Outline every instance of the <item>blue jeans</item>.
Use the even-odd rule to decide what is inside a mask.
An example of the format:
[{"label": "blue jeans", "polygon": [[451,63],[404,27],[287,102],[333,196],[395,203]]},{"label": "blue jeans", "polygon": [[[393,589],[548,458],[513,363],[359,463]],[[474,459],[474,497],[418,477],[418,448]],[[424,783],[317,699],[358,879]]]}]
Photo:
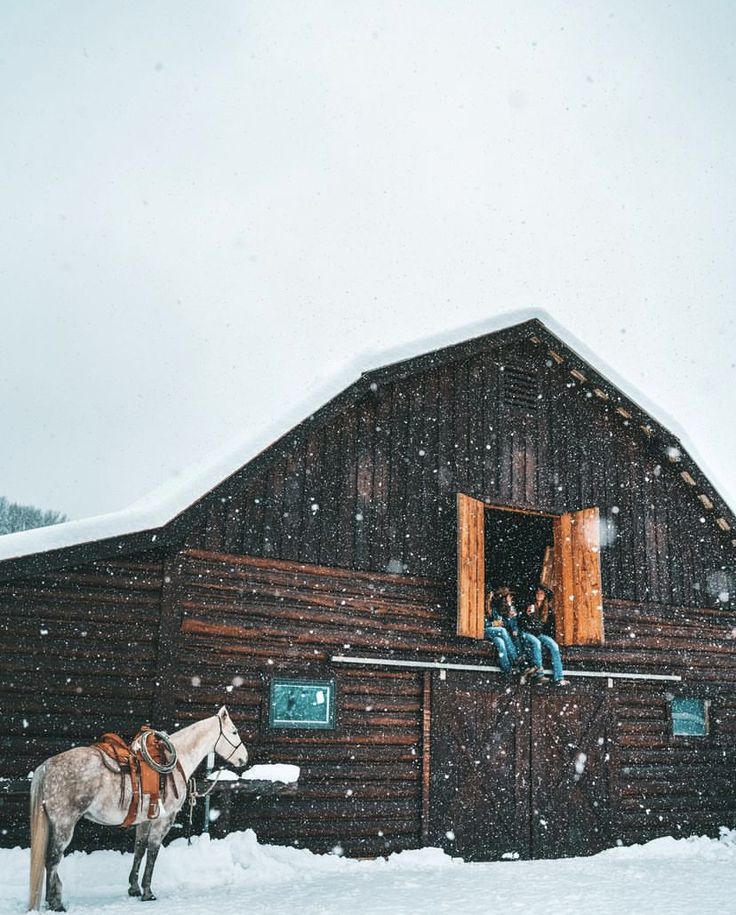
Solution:
[{"label": "blue jeans", "polygon": [[500,667],[504,673],[508,673],[511,669],[512,664],[517,660],[518,654],[511,636],[504,626],[492,626],[486,622],[484,631],[486,639],[493,641],[498,653]]},{"label": "blue jeans", "polygon": [[555,640],[546,635],[535,636],[527,632],[522,632],[521,637],[525,645],[531,654],[533,663],[539,668],[542,668],[542,649],[543,645],[549,651],[552,666],[554,682],[563,679],[563,670],[561,656],[559,648]]}]

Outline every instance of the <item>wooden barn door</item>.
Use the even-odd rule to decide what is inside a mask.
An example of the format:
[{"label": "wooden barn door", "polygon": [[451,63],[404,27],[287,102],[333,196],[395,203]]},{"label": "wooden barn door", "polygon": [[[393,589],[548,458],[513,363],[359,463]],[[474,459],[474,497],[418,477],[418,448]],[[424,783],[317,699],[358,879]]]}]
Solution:
[{"label": "wooden barn door", "polygon": [[554,693],[551,687],[506,689],[501,685],[483,683],[476,674],[451,672],[444,681],[434,673],[431,692],[431,715],[429,843],[468,860],[493,860],[508,855],[549,858],[591,854],[609,845],[608,734],[607,690],[602,685],[573,687]]},{"label": "wooden barn door", "polygon": [[520,695],[502,690],[479,687],[477,675],[452,673],[450,680],[442,681],[437,674],[433,675],[432,698],[430,805],[429,843],[468,860],[489,860],[515,853],[525,858],[528,844],[528,758],[529,732]]},{"label": "wooden barn door", "polygon": [[536,858],[550,858],[593,854],[610,845],[610,821],[608,762],[608,714],[607,689],[600,688],[592,692],[575,691],[535,693],[532,700],[530,777],[531,817],[530,856]]}]

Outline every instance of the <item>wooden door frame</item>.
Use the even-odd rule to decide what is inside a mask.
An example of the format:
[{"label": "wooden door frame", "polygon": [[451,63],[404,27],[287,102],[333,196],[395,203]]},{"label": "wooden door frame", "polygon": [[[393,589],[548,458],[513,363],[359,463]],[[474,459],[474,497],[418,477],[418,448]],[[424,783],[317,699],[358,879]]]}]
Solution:
[{"label": "wooden door frame", "polygon": [[547,519],[551,522],[552,530],[553,569],[555,564],[554,560],[555,554],[554,550],[555,544],[555,540],[559,524],[557,519],[561,518],[564,513],[553,513],[545,509],[532,509],[527,506],[518,506],[514,504],[510,504],[492,503],[484,502],[485,510],[500,511],[524,515],[530,517],[543,518]]},{"label": "wooden door frame", "polygon": [[[476,500],[483,503],[485,510],[509,512],[528,516],[545,518],[552,521],[552,529],[553,569],[557,570],[560,577],[555,589],[555,598],[559,597],[558,589],[562,590],[563,595],[574,591],[573,584],[574,555],[563,552],[562,544],[566,531],[570,532],[570,520],[590,511],[595,511],[598,518],[600,509],[596,504],[572,511],[552,512],[547,509],[535,509],[515,504],[488,502],[484,500]],[[604,644],[604,629],[602,613],[602,603],[603,597],[601,577],[602,573],[600,551],[598,547],[598,587],[601,615],[593,637],[579,642],[573,639],[574,623],[569,614],[569,607],[561,601],[556,601],[558,627],[561,635],[557,640],[562,647],[572,644]]]},{"label": "wooden door frame", "polygon": [[539,509],[535,509],[516,503],[507,503],[489,502],[485,500],[478,500],[483,502],[486,510],[491,510],[511,512],[539,517],[544,517],[552,519],[559,517],[565,512],[554,512],[547,508]]}]

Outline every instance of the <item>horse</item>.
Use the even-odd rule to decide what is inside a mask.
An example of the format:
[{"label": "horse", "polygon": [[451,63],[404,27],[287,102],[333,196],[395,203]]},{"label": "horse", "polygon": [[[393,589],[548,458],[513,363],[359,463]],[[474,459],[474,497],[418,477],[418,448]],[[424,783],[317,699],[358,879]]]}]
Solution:
[{"label": "horse", "polygon": [[[30,822],[31,826],[31,849],[29,911],[38,911],[45,867],[47,908],[52,911],[66,911],[62,901],[62,884],[57,871],[64,852],[72,838],[76,824],[83,817],[101,825],[121,826],[131,804],[132,792],[130,778],[110,770],[103,760],[101,753],[92,747],[76,747],[45,760],[34,772],[31,784]],[[167,738],[175,749],[180,766],[171,773],[176,790],[168,792],[165,808],[161,802],[155,819],[147,819],[149,795],[143,794],[133,823],[136,827],[133,863],[129,876],[128,894],[147,902],[156,898],[151,889],[152,874],[160,847],[187,795],[188,781],[207,754],[214,752],[237,767],[246,766],[248,754],[226,708],[222,706],[216,714],[179,730]],[[137,880],[144,854],[147,858],[141,888]]]}]

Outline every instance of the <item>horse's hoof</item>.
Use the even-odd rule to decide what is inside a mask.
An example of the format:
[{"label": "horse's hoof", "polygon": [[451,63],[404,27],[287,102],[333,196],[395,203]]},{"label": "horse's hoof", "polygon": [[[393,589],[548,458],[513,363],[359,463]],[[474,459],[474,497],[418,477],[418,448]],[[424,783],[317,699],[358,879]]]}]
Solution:
[{"label": "horse's hoof", "polygon": [[67,910],[65,906],[61,903],[55,904],[48,903],[48,908],[50,911],[59,912],[66,912]]},{"label": "horse's hoof", "polygon": [[128,890],[128,895],[132,897],[136,897],[141,896],[141,889],[136,886],[130,886]]},{"label": "horse's hoof", "polygon": [[156,897],[152,892],[148,891],[148,892],[142,894],[141,899],[141,901],[155,901]]}]

